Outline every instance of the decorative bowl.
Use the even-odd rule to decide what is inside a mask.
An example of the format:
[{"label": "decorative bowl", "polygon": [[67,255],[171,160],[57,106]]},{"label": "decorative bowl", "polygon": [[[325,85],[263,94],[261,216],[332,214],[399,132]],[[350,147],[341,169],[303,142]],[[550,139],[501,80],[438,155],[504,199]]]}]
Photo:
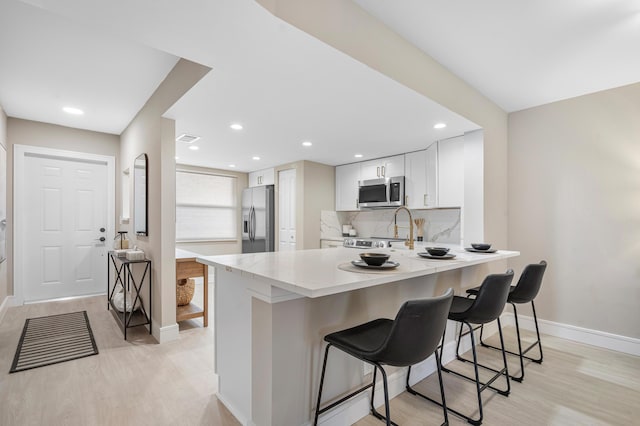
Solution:
[{"label": "decorative bowl", "polygon": [[381,266],[389,259],[390,255],[382,253],[361,253],[360,256],[363,261],[368,265],[373,266]]},{"label": "decorative bowl", "polygon": [[435,256],[442,256],[446,255],[449,251],[449,248],[441,247],[427,247],[426,250],[430,255]]},{"label": "decorative bowl", "polygon": [[487,243],[471,243],[471,247],[477,250],[488,250],[491,248],[491,244]]}]

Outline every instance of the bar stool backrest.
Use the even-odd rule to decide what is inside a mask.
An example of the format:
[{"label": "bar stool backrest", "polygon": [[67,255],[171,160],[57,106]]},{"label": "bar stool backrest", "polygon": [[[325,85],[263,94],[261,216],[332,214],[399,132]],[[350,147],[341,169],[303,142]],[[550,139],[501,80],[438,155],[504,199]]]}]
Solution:
[{"label": "bar stool backrest", "polygon": [[445,294],[433,298],[408,301],[402,305],[395,319],[386,341],[370,358],[385,364],[395,366],[410,366],[422,361],[434,353],[445,329],[448,314],[453,298],[453,291],[450,287]]},{"label": "bar stool backrest", "polygon": [[467,322],[477,324],[484,324],[496,320],[501,314],[508,299],[511,283],[514,275],[513,270],[509,270],[505,273],[488,275],[484,280],[472,305],[465,313],[465,318]]},{"label": "bar stool backrest", "polygon": [[509,296],[509,301],[515,303],[528,303],[535,299],[541,287],[543,276],[546,270],[547,262],[543,260],[537,264],[530,264],[525,267],[519,279],[517,284],[511,292]]}]

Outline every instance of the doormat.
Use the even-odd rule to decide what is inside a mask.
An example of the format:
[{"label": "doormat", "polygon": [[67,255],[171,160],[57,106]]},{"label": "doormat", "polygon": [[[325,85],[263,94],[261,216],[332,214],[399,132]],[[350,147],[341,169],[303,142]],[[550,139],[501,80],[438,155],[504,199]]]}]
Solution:
[{"label": "doormat", "polygon": [[95,342],[86,311],[27,319],[17,348],[11,368],[9,373],[13,373],[72,360],[98,354],[99,352]]}]

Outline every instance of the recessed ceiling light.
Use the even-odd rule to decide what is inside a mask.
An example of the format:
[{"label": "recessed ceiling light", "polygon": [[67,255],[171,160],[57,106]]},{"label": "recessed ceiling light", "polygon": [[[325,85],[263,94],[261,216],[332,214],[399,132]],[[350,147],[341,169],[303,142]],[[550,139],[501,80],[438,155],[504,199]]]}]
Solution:
[{"label": "recessed ceiling light", "polygon": [[237,167],[236,166],[235,164],[229,164],[228,167],[233,168]]},{"label": "recessed ceiling light", "polygon": [[303,143],[302,141],[302,145],[306,147],[308,147],[312,146],[312,142],[308,141],[304,141]]},{"label": "recessed ceiling light", "polygon": [[73,107],[63,107],[63,111],[69,114],[78,115],[83,115],[84,113],[84,111],[80,109]]},{"label": "recessed ceiling light", "polygon": [[364,156],[361,154],[355,154],[354,157],[357,158],[361,158]]},{"label": "recessed ceiling light", "polygon": [[230,128],[234,130],[242,130],[243,128],[244,127],[240,124],[238,123],[234,123],[230,125]]},{"label": "recessed ceiling light", "polygon": [[258,156],[253,156],[252,159],[255,160],[260,160],[260,157]]},{"label": "recessed ceiling light", "polygon": [[194,151],[199,149],[199,147],[197,146],[191,145],[193,146],[189,146],[189,149],[194,150]]},{"label": "recessed ceiling light", "polygon": [[446,127],[446,124],[444,123],[438,123],[434,125],[434,129],[441,129]]}]

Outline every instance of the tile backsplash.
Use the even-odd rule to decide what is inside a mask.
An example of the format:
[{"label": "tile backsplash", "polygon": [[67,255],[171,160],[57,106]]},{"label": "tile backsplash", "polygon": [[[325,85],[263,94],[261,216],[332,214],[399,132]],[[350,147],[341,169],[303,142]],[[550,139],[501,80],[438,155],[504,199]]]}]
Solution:
[{"label": "tile backsplash", "polygon": [[[394,209],[378,209],[353,212],[321,211],[321,239],[342,238],[342,225],[351,225],[356,231],[358,237],[366,238],[373,237],[392,238],[394,233]],[[447,209],[411,210],[413,219],[422,218],[426,220],[423,227],[424,235],[424,241],[459,244],[461,240],[461,210],[457,208]],[[399,227],[399,238],[406,238],[408,234],[408,216],[406,211],[400,211],[397,217],[397,223]],[[415,227],[413,235],[417,235]]]}]

